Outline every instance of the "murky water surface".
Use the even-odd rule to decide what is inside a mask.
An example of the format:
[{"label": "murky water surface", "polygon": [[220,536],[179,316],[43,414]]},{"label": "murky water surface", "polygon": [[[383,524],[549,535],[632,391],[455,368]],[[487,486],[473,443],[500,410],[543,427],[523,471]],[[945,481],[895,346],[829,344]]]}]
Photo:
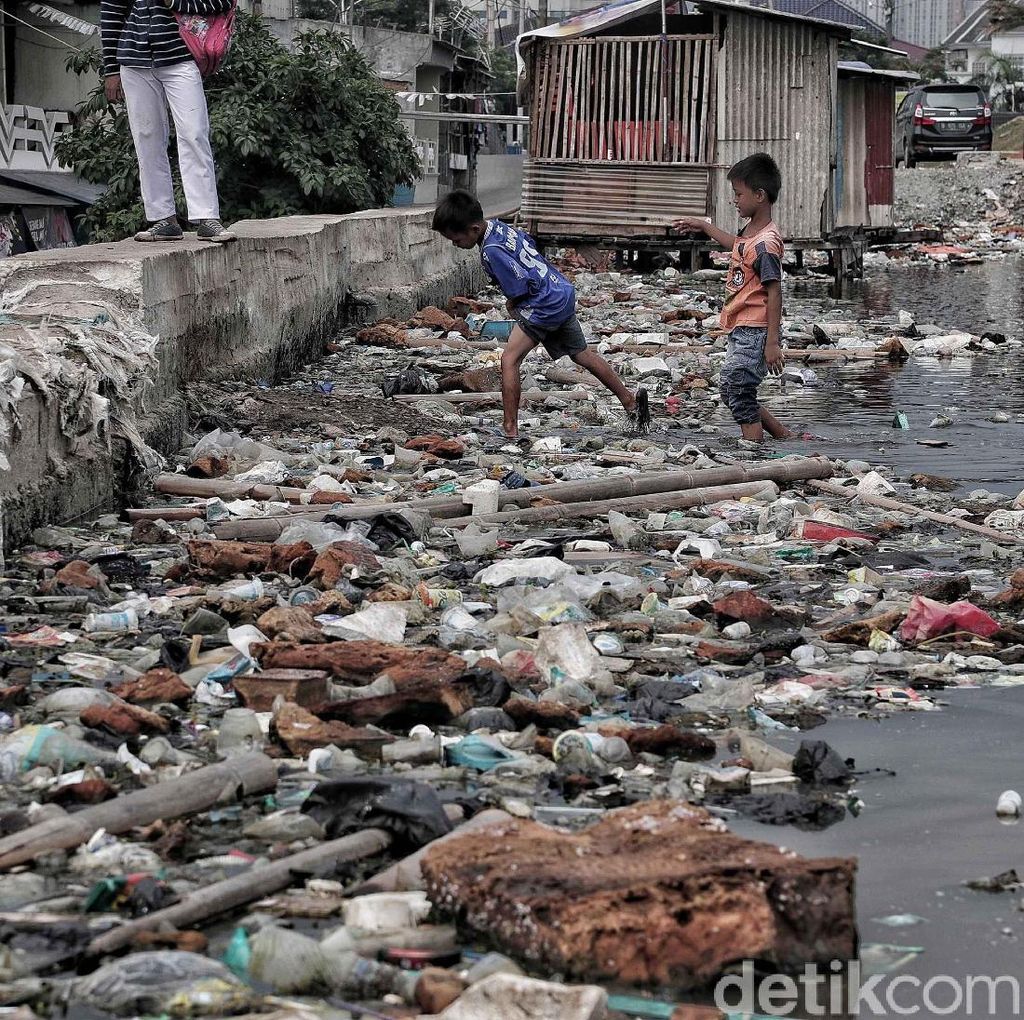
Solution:
[{"label": "murky water surface", "polygon": [[[813,388],[788,383],[784,393],[772,384],[764,391],[768,404],[784,422],[825,438],[821,453],[893,465],[903,475],[919,471],[963,480],[965,487],[1017,492],[1024,486],[1024,371],[1020,351],[947,360],[918,357],[901,366],[882,362],[856,362],[843,366],[813,365],[821,383]],[[850,319],[891,315],[905,308],[919,323],[975,333],[1000,333],[1010,337],[1024,336],[1024,259],[1009,259],[960,269],[917,267],[872,273],[855,287],[850,300],[830,304],[849,313]],[[822,299],[787,297],[787,310],[822,310]],[[909,432],[893,428],[894,412],[903,410],[910,424]],[[940,411],[954,420],[945,428],[928,427]],[[1011,415],[1011,423],[997,425],[987,419],[997,410]],[[919,445],[918,440],[945,440],[949,445],[938,449]],[[786,449],[807,450],[804,443]]]},{"label": "murky water surface", "polygon": [[[909,982],[896,1002],[904,1010],[916,1004],[917,1012],[862,1009],[860,1016],[967,1016],[1009,1018],[1024,1011],[1024,992],[1015,1004],[1009,983],[1001,984],[991,1008],[984,984],[968,977],[1012,977],[1024,991],[1024,901],[1019,892],[987,893],[966,889],[962,882],[1024,865],[1024,825],[1003,826],[994,815],[997,798],[1005,788],[1024,790],[1024,690],[1017,688],[948,691],[942,712],[900,714],[879,724],[851,718],[834,720],[813,733],[866,770],[892,769],[894,776],[873,772],[857,784],[866,810],[822,832],[803,832],[734,819],[729,826],[742,835],[778,843],[809,856],[856,856],[859,861],[857,904],[862,942],[896,944],[922,950],[892,974],[925,981],[937,978],[932,1009],[925,1008]],[[892,464],[903,474],[918,470],[962,479],[966,486],[1017,492],[1024,487],[1024,420],[1024,383],[1020,353],[952,360],[914,359],[905,366],[874,365],[819,369],[821,387],[772,392],[770,401],[786,418],[830,439],[826,452]],[[1009,260],[956,270],[912,268],[870,275],[843,306],[855,317],[910,311],[918,322],[971,331],[1024,335],[1024,260]],[[941,430],[927,427],[936,412],[955,406],[957,423]],[[907,927],[891,927],[878,920],[911,914],[923,919]],[[894,410],[903,410],[912,424],[909,433],[891,428]],[[974,1004],[952,1009],[958,989],[975,989]],[[948,439],[947,449],[929,449],[915,444],[918,438]],[[998,425],[985,420],[994,409],[1008,412],[1015,421]]]}]

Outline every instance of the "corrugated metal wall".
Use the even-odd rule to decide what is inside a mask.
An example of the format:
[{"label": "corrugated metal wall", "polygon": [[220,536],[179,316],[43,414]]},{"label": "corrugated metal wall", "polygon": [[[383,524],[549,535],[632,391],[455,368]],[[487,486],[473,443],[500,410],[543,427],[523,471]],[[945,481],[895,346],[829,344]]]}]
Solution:
[{"label": "corrugated metal wall", "polygon": [[672,221],[684,215],[705,215],[709,172],[706,166],[678,164],[633,164],[610,162],[559,162],[528,158],[524,168],[521,214],[534,235],[575,235],[595,238],[666,237]]},{"label": "corrugated metal wall", "polygon": [[[725,17],[724,41],[719,63],[716,162],[727,167],[754,151],[765,150],[774,157],[782,172],[783,189],[774,214],[784,235],[791,238],[817,238],[832,232],[835,214],[832,192],[832,166],[834,161],[837,42],[816,26],[730,12]],[[737,221],[725,169],[716,171],[714,186],[714,218],[726,228]]]},{"label": "corrugated metal wall", "polygon": [[869,220],[865,182],[866,144],[865,119],[865,80],[861,78],[840,78],[838,84],[841,130],[836,181],[837,226],[855,226],[866,225]]}]

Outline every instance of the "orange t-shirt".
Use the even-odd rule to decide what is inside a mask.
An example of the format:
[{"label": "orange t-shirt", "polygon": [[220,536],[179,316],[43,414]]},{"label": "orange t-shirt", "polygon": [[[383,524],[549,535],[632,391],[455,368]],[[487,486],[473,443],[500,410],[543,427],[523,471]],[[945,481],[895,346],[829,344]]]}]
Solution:
[{"label": "orange t-shirt", "polygon": [[770,221],[760,232],[749,237],[739,235],[733,247],[726,286],[727,292],[726,303],[720,315],[720,324],[723,329],[730,330],[737,326],[767,326],[767,292],[765,283],[782,279],[783,239],[775,223]]}]

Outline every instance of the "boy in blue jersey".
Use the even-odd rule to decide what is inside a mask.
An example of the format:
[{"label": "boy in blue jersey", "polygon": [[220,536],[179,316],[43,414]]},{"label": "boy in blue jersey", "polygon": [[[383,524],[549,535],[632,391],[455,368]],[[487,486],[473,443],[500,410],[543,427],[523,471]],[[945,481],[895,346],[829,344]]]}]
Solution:
[{"label": "boy in blue jersey", "polygon": [[541,256],[527,234],[497,219],[486,220],[478,200],[466,191],[453,191],[437,203],[432,227],[461,249],[480,248],[483,268],[507,298],[508,314],[517,321],[501,357],[502,396],[505,434],[510,438],[518,438],[518,412],[521,396],[521,363],[536,346],[543,345],[554,361],[566,355],[601,381],[621,402],[630,420],[639,431],[650,430],[648,395],[642,387],[633,395],[606,360],[589,348],[575,313],[576,297],[573,285]]}]

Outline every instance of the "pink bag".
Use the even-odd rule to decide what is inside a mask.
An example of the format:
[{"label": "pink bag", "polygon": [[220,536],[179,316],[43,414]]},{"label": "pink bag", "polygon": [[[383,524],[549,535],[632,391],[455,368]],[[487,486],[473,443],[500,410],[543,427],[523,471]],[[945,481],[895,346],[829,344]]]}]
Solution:
[{"label": "pink bag", "polygon": [[235,25],[237,3],[233,2],[231,8],[223,14],[207,15],[191,15],[175,14],[181,38],[193,56],[203,78],[209,77],[217,71],[227,56],[231,46]]}]

